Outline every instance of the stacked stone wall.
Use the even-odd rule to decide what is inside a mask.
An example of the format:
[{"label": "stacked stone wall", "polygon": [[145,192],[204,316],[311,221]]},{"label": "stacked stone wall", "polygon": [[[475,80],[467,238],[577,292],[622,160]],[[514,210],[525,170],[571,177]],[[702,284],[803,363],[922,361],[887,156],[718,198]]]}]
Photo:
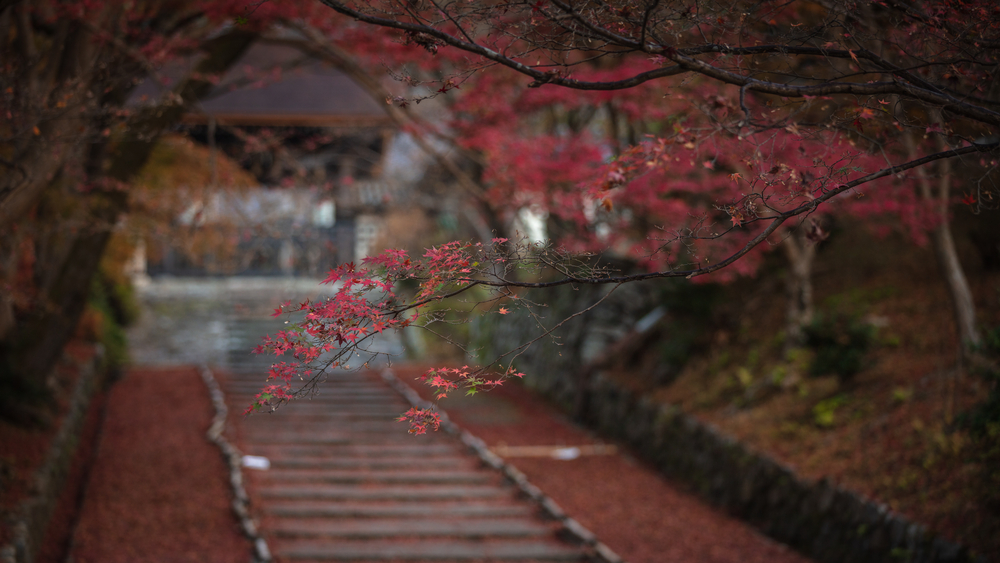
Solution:
[{"label": "stacked stone wall", "polygon": [[[13,534],[8,544],[0,547],[0,563],[31,563],[35,561],[42,547],[46,532],[67,481],[86,421],[88,409],[94,396],[104,383],[108,374],[103,365],[103,348],[99,347],[93,358],[79,364],[77,368],[80,372],[68,401],[68,412],[59,422],[59,429],[51,442],[43,465],[38,468],[31,485],[31,494],[12,516],[10,523]],[[76,362],[68,357],[67,362]]]}]

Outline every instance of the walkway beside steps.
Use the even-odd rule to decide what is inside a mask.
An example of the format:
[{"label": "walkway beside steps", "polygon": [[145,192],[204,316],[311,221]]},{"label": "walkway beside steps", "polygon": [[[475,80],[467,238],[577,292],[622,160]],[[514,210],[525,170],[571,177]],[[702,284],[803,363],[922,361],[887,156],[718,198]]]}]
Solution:
[{"label": "walkway beside steps", "polygon": [[[421,436],[409,436],[406,424],[395,419],[412,405],[375,372],[338,372],[330,377],[317,396],[285,405],[273,413],[241,418],[237,428],[237,444],[244,455],[263,456],[271,462],[268,470],[244,468],[253,513],[276,561],[300,562],[341,561],[366,562],[498,562],[615,561],[615,556],[538,492],[509,468],[503,472],[489,465],[457,436],[441,431]],[[256,369],[218,374],[231,412],[242,412],[265,381],[263,372]]]}]

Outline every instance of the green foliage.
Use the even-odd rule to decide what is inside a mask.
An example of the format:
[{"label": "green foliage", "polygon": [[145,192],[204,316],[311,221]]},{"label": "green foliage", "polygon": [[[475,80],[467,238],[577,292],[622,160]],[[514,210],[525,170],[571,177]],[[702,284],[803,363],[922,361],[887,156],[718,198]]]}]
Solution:
[{"label": "green foliage", "polygon": [[671,322],[669,332],[670,337],[662,340],[659,344],[660,353],[662,362],[677,371],[686,363],[696,349],[699,337],[701,333],[700,327],[687,323]]},{"label": "green foliage", "polygon": [[902,404],[908,402],[912,398],[913,394],[913,387],[895,387],[892,393],[892,398],[894,403],[898,404]]},{"label": "green foliage", "polygon": [[821,401],[812,409],[814,423],[818,426],[825,428],[830,428],[835,422],[835,415],[838,408],[842,406],[847,402],[848,398],[847,394],[839,394]]},{"label": "green foliage", "polygon": [[[670,283],[661,295],[661,303],[669,312],[668,338],[662,339],[659,345],[662,363],[669,366],[674,374],[678,373],[685,364],[699,349],[703,343],[706,332],[711,323],[712,313],[722,294],[722,287],[715,284]],[[728,355],[722,363],[728,362]]]},{"label": "green foliage", "polygon": [[807,345],[815,351],[815,355],[810,365],[810,374],[816,376],[834,374],[842,381],[848,380],[863,368],[863,361],[875,338],[875,328],[852,315],[838,313],[831,315],[817,315],[813,322],[805,329]]},{"label": "green foliage", "polygon": [[888,285],[880,287],[872,288],[857,287],[845,292],[831,296],[825,300],[824,306],[831,310],[841,311],[862,310],[868,309],[874,305],[896,296],[901,292],[896,287]]},{"label": "green foliage", "polygon": [[133,286],[129,283],[107,283],[108,299],[108,303],[114,314],[115,320],[124,327],[130,326],[138,319],[141,310],[137,300]]},{"label": "green foliage", "polygon": [[688,283],[684,282],[676,282],[667,284],[662,296],[661,302],[674,314],[688,314],[693,316],[704,317],[709,316],[723,294],[723,286],[716,284],[704,284]]},{"label": "green foliage", "polygon": [[739,383],[743,389],[749,388],[752,384],[754,380],[752,373],[745,367],[740,366],[737,371],[736,378]]},{"label": "green foliage", "polygon": [[1000,326],[984,333],[984,344],[980,352],[986,356],[991,365],[979,369],[975,373],[983,378],[990,387],[990,392],[986,400],[970,411],[965,413],[959,417],[959,423],[969,431],[975,456],[982,465],[983,469],[982,478],[986,497],[993,503],[1000,503],[1000,369],[996,366],[1000,358]]},{"label": "green foliage", "polygon": [[[113,284],[108,283],[104,276],[95,276],[91,284],[88,305],[100,314],[101,319],[98,336],[99,342],[104,346],[107,367],[113,371],[121,369],[128,362],[127,340],[124,327],[124,322],[135,317],[127,316],[135,313],[125,313],[125,311],[134,311],[135,306],[134,302],[130,305],[118,301]],[[124,296],[132,294],[120,290],[119,294]]]},{"label": "green foliage", "polygon": [[979,458],[982,463],[983,471],[982,478],[984,482],[984,493],[989,500],[994,503],[1000,503],[1000,422],[993,421],[985,424],[976,437],[974,444]]},{"label": "green foliage", "polygon": [[891,549],[890,555],[892,558],[902,560],[908,560],[912,554],[910,550],[900,547],[896,547]]},{"label": "green foliage", "polygon": [[984,343],[980,352],[995,363],[989,367],[980,368],[975,373],[986,381],[990,388],[990,393],[986,400],[971,411],[962,416],[961,421],[975,436],[984,436],[989,433],[991,425],[1000,427],[1000,371],[995,362],[1000,359],[1000,326],[984,333]]}]

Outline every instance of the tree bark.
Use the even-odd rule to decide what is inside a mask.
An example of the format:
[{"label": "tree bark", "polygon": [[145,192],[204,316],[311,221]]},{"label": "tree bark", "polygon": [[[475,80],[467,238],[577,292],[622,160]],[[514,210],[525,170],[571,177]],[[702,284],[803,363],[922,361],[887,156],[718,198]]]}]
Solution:
[{"label": "tree bark", "polygon": [[813,289],[811,281],[812,269],[816,252],[816,245],[808,239],[800,227],[782,240],[782,247],[789,264],[789,270],[786,276],[787,301],[785,350],[803,346],[806,340],[804,328],[812,321],[814,312]]},{"label": "tree bark", "polygon": [[976,325],[976,309],[972,292],[959,258],[950,226],[949,208],[950,196],[951,160],[943,160],[938,169],[940,176],[935,195],[930,179],[924,175],[921,179],[922,196],[927,200],[935,203],[939,221],[930,235],[935,254],[951,299],[963,358],[967,359],[982,343],[982,338]]},{"label": "tree bark", "polygon": [[[85,308],[92,278],[97,271],[114,226],[128,205],[127,193],[115,187],[125,185],[145,164],[162,131],[179,120],[187,108],[175,105],[148,110],[134,121],[126,134],[110,147],[103,143],[93,144],[82,166],[91,182],[104,178],[112,181],[110,187],[97,187],[84,193],[71,186],[67,190],[69,198],[80,200],[73,216],[83,216],[82,224],[74,233],[62,223],[46,242],[44,252],[48,260],[36,267],[35,282],[39,291],[35,307],[14,322],[5,335],[0,335],[0,376],[28,381],[43,377],[52,369],[62,349],[71,337]],[[233,30],[214,39],[206,45],[206,56],[194,71],[197,78],[184,81],[177,91],[181,98],[189,102],[207,95],[213,85],[201,77],[218,74],[233,64],[246,50],[257,35],[246,31]],[[130,89],[110,92],[111,104],[123,104],[129,93]],[[46,190],[61,191],[60,181],[49,182]],[[99,131],[104,125],[103,121],[92,124]]]},{"label": "tree bark", "polygon": [[[960,344],[960,355],[963,360],[971,359],[977,349],[982,343],[982,338],[976,325],[976,309],[972,292],[959,258],[950,226],[951,182],[952,167],[951,159],[944,159],[938,162],[936,186],[924,167],[917,168],[918,182],[921,198],[933,205],[938,221],[931,233],[931,242],[951,300]],[[912,138],[905,137],[911,153],[916,154],[916,148]],[[941,125],[942,118],[939,112],[932,112],[933,121]],[[946,149],[943,141],[939,141],[939,148]]]}]

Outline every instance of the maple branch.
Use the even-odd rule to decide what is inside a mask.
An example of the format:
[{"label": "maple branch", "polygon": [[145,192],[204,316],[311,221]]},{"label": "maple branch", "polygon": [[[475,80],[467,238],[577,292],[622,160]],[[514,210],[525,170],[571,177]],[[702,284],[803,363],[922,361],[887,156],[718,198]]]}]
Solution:
[{"label": "maple branch", "polygon": [[900,94],[947,109],[953,113],[969,117],[982,122],[1000,126],[1000,113],[965,103],[949,95],[932,92],[904,83],[894,81],[890,82],[857,83],[847,82],[832,82],[811,86],[798,86],[762,81],[718,68],[698,60],[678,54],[665,55],[688,70],[728,84],[749,88],[763,93],[792,98],[838,94],[871,95],[881,95]]},{"label": "maple branch", "polygon": [[[444,294],[431,296],[424,299],[413,302],[386,312],[384,316],[397,316],[407,311],[417,309],[432,302],[439,301],[460,295],[479,285],[493,285],[499,287],[508,284],[491,284],[485,280],[463,279],[453,280],[456,283],[460,283],[467,284],[454,291]],[[412,277],[408,279],[416,280],[421,278]]]},{"label": "maple branch", "polygon": [[323,4],[340,13],[366,23],[414,33],[426,34],[439,40],[446,44],[483,57],[534,79],[536,86],[548,83],[580,90],[607,90],[628,89],[654,79],[686,73],[687,69],[677,65],[640,73],[630,78],[609,82],[589,82],[561,77],[549,72],[544,72],[518,62],[504,55],[477,43],[464,41],[434,27],[421,24],[414,24],[366,14],[334,0],[319,0]]},{"label": "maple branch", "polygon": [[473,40],[464,29],[458,21],[456,21],[454,17],[440,6],[436,0],[432,0],[432,4],[437,8],[440,13],[444,14],[461,33],[465,37],[468,42],[473,43]]},{"label": "maple branch", "polygon": [[[719,68],[692,57],[698,54],[710,53],[731,54],[780,54],[805,55],[857,59],[860,54],[873,61],[880,60],[874,53],[850,50],[829,50],[818,48],[775,45],[738,48],[715,45],[707,45],[689,49],[641,44],[589,23],[567,4],[558,0],[552,0],[554,4],[571,15],[591,32],[598,33],[608,41],[629,50],[660,55],[676,63],[675,65],[637,74],[627,79],[609,82],[582,81],[559,76],[552,72],[543,72],[518,62],[473,41],[465,41],[432,26],[409,23],[367,14],[334,0],[320,0],[323,4],[340,13],[370,24],[431,36],[446,44],[481,56],[534,79],[532,86],[551,84],[579,90],[613,90],[630,88],[651,80],[691,72],[728,84],[749,88],[763,93],[792,98],[838,94],[871,95],[899,94],[940,107],[957,114],[1000,127],[1000,113],[964,102],[919,78],[910,84],[911,75],[899,71],[898,76],[908,82],[891,81],[863,83],[831,81],[816,85],[792,85],[756,79]],[[890,63],[884,61],[879,64],[892,73],[897,74]]]},{"label": "maple branch", "polygon": [[551,0],[553,4],[558,7],[582,25],[588,30],[598,36],[602,37],[612,43],[639,51],[650,52],[646,45],[611,32],[603,27],[594,25],[581,15],[569,5],[559,0]]},{"label": "maple branch", "polygon": [[646,42],[646,37],[648,25],[653,12],[658,6],[661,0],[651,0],[648,5],[644,13],[643,20],[641,26],[641,32],[640,43],[644,45]]},{"label": "maple branch", "polygon": [[[744,256],[765,240],[790,218],[809,213],[836,196],[857,187],[887,176],[897,174],[938,160],[977,153],[994,151],[1000,148],[1000,141],[991,141],[987,143],[975,143],[969,146],[935,153],[895,166],[891,166],[843,184],[822,194],[814,199],[795,208],[771,217],[762,217],[749,220],[744,224],[768,221],[768,225],[740,249],[723,260],[710,266],[687,270],[669,270],[617,276],[583,278],[579,277],[565,277],[561,279],[545,282],[523,282],[500,277],[495,281],[486,279],[462,278],[453,281],[457,283],[475,283],[479,285],[491,287],[514,287],[532,289],[548,288],[577,283],[593,285],[625,283],[653,279],[683,277],[689,279],[717,271],[728,266]],[[433,298],[423,301],[428,302],[438,298]]]},{"label": "maple branch", "polygon": [[530,346],[554,332],[573,319],[587,313],[600,305],[609,298],[612,293],[622,285],[617,283],[613,288],[593,304],[565,318],[554,326],[531,340],[524,343],[517,347],[498,356],[491,362],[487,365],[492,365],[498,363],[505,357],[511,354],[516,354],[507,362],[508,370],[512,368],[514,361],[527,350]]}]

